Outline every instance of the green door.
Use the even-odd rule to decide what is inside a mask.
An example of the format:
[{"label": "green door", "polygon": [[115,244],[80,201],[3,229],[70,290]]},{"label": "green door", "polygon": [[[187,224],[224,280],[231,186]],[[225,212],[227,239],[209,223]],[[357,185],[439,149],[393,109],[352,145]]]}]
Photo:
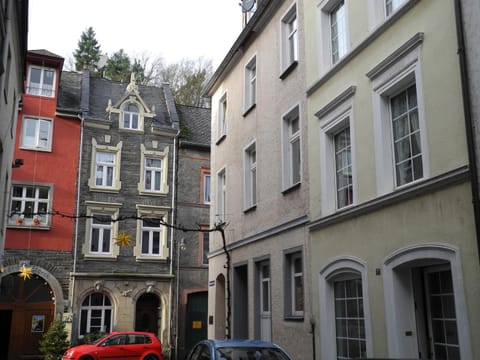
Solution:
[{"label": "green door", "polygon": [[188,295],[186,319],[186,354],[188,354],[192,347],[199,341],[207,338],[207,323],[208,301],[208,292],[199,292]]}]

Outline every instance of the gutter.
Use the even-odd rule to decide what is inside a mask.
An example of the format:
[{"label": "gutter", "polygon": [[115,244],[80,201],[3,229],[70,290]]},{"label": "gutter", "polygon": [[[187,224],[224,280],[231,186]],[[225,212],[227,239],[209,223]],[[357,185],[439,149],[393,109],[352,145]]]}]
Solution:
[{"label": "gutter", "polygon": [[251,42],[252,37],[254,37],[263,24],[271,19],[266,17],[265,21],[263,15],[267,12],[267,8],[272,8],[273,11],[282,5],[283,0],[264,0],[257,3],[259,4],[254,14],[248,22],[219,66],[206,85],[202,95],[206,97],[211,97],[217,84],[221,79],[226,71],[233,63],[238,54],[242,55],[247,47]]},{"label": "gutter", "polygon": [[455,11],[456,29],[459,62],[463,100],[463,106],[465,122],[469,163],[471,182],[472,199],[478,252],[480,262],[480,212],[478,176],[478,171],[476,161],[477,157],[475,149],[475,141],[474,137],[475,131],[475,126],[473,118],[472,120],[470,85],[468,75],[468,67],[466,55],[465,42],[463,24],[463,18],[461,4],[461,0],[454,0]]}]

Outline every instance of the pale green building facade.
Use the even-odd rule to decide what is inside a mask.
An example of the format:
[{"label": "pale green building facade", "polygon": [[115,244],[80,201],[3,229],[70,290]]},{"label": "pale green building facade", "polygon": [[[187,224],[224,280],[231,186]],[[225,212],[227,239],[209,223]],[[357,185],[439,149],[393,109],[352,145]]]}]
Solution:
[{"label": "pale green building facade", "polygon": [[475,340],[480,334],[480,277],[478,245],[472,201],[466,125],[463,107],[462,86],[457,48],[456,20],[453,1],[401,0],[396,1],[366,0],[325,1],[313,0],[304,2],[307,98],[310,238],[311,245],[312,313],[316,329],[315,336],[316,359],[378,358],[417,359],[480,359],[480,344]]}]

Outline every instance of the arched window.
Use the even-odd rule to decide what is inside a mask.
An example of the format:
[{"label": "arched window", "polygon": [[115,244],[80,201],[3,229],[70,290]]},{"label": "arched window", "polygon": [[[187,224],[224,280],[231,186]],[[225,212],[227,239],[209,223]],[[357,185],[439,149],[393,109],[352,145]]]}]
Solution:
[{"label": "arched window", "polygon": [[325,335],[322,340],[322,358],[337,359],[362,358],[371,356],[371,332],[369,324],[368,290],[365,264],[359,259],[351,257],[342,257],[335,259],[322,269],[320,273],[320,320],[321,332]]},{"label": "arched window", "polygon": [[131,129],[138,130],[139,128],[139,112],[138,107],[134,104],[129,104],[124,107],[123,112],[123,128],[127,129]]},{"label": "arched window", "polygon": [[80,313],[80,328],[79,335],[82,337],[89,333],[100,332],[108,333],[111,331],[112,313],[112,307],[110,299],[105,295],[101,293],[93,293],[86,297],[81,304]]}]

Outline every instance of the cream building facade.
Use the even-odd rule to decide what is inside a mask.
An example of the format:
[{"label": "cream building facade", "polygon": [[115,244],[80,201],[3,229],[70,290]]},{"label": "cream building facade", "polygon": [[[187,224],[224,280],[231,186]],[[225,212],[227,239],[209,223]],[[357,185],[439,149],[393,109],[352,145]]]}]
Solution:
[{"label": "cream building facade", "polygon": [[214,231],[211,236],[209,262],[209,318],[208,337],[213,338],[241,338],[262,339],[278,343],[298,359],[312,359],[312,339],[310,317],[310,298],[306,273],[308,268],[308,172],[306,161],[306,109],[303,31],[303,1],[275,1],[257,2],[254,13],[245,15],[248,22],[208,85],[207,92],[212,101],[212,140],[211,163],[212,185],[211,226],[224,231],[224,245],[221,231]]},{"label": "cream building facade", "polygon": [[480,359],[480,344],[474,340],[480,335],[479,281],[479,257],[472,203],[472,193],[465,120],[457,42],[454,2],[417,0],[313,0],[304,2],[307,98],[309,190],[312,296],[312,316],[316,325],[315,344],[317,359],[376,358]]}]

